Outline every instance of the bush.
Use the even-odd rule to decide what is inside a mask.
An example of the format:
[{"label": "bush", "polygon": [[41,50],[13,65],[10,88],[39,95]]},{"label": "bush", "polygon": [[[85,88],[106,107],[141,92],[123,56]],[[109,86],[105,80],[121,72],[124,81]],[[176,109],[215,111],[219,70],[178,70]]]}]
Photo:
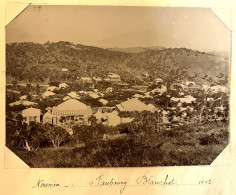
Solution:
[{"label": "bush", "polygon": [[215,136],[215,134],[210,134],[212,135],[208,135],[204,137],[200,138],[199,138],[201,146],[202,145],[217,144],[219,144],[220,143]]}]

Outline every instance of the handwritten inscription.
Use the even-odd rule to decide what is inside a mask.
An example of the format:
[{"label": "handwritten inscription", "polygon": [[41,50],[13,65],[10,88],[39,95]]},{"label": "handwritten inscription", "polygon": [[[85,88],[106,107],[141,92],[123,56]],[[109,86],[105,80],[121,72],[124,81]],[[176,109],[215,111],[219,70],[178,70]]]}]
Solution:
[{"label": "handwritten inscription", "polygon": [[56,187],[60,187],[60,184],[56,183],[50,183],[46,182],[43,180],[39,179],[36,184],[36,185],[33,186],[33,188],[49,188]]},{"label": "handwritten inscription", "polygon": [[90,181],[89,184],[91,186],[121,186],[122,188],[120,190],[120,194],[123,194],[125,188],[127,184],[127,181],[122,181],[122,180],[120,181],[113,178],[106,180],[104,179],[104,175],[102,174],[98,177],[97,177],[95,181]]},{"label": "handwritten inscription", "polygon": [[165,179],[162,180],[160,179],[155,178],[153,175],[147,176],[147,174],[146,172],[143,176],[139,177],[136,181],[137,184],[148,185],[167,185],[169,186],[174,185],[178,185],[177,180],[176,182],[174,178],[170,179],[168,174],[167,176],[166,174]]},{"label": "handwritten inscription", "polygon": [[175,178],[170,176],[169,174],[159,177],[153,175],[148,172],[146,172],[146,173],[140,176],[133,181],[129,181],[130,183],[126,180],[113,177],[109,178],[105,177],[104,174],[101,174],[97,177],[96,177],[88,183],[88,186],[78,186],[74,184],[68,185],[62,185],[54,181],[55,182],[48,182],[42,179],[40,179],[36,182],[32,188],[48,188],[67,187],[104,187],[115,186],[119,187],[120,191],[119,189],[120,194],[123,194],[127,186],[169,186],[190,185],[199,185],[199,186],[212,184],[212,180],[203,178],[196,183],[194,184],[182,184],[178,182]]},{"label": "handwritten inscription", "polygon": [[212,184],[212,183],[211,179],[202,179],[197,183],[201,185],[206,184]]}]

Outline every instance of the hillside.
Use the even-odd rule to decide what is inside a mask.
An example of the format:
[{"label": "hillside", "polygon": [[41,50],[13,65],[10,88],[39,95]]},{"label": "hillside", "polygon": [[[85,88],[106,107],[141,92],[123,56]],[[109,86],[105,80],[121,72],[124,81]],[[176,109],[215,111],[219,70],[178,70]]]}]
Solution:
[{"label": "hillside", "polygon": [[[218,80],[227,78],[229,71],[229,60],[227,57],[217,56],[211,53],[207,53],[183,48],[166,49],[158,50],[150,49],[146,51],[137,53],[129,53],[117,51],[113,51],[96,47],[70,43],[61,41],[61,42],[52,43],[48,42],[44,44],[33,43],[29,42],[25,43],[14,43],[6,45],[6,58],[7,76],[15,78],[19,81],[26,80],[30,82],[38,81],[39,82],[44,82],[47,80],[74,80],[78,77],[83,76],[97,76],[106,77],[108,72],[114,72],[120,74],[122,79],[128,82],[141,82],[136,78],[148,79],[144,77],[144,73],[149,73],[150,77],[149,80],[158,76],[165,79],[171,79],[181,77],[193,79],[201,83],[213,82]],[[61,72],[62,68],[67,68],[69,72]],[[211,78],[209,82],[206,78]],[[135,77],[131,75],[136,75]]]},{"label": "hillside", "polygon": [[155,47],[136,47],[120,48],[108,48],[108,50],[113,51],[117,51],[129,53],[139,53],[147,51],[153,51],[166,49],[163,47],[157,46]]}]

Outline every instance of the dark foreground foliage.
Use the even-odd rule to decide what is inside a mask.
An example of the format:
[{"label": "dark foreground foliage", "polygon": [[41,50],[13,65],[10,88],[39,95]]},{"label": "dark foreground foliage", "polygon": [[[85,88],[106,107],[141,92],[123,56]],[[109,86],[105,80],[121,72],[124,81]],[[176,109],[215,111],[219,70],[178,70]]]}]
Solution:
[{"label": "dark foreground foliage", "polygon": [[202,125],[193,124],[176,128],[170,131],[166,131],[154,134],[149,134],[129,135],[123,138],[112,140],[104,140],[98,139],[78,144],[73,143],[65,145],[59,148],[41,148],[36,151],[27,151],[19,150],[13,151],[31,167],[126,167],[149,166],[165,166],[198,165],[206,165],[211,163],[227,145],[228,141],[228,125],[223,123],[210,123]]}]

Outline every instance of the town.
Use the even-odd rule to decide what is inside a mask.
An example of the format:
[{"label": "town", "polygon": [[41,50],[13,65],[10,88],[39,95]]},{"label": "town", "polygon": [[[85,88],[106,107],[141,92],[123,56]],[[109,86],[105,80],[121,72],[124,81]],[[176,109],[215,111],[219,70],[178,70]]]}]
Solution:
[{"label": "town", "polygon": [[[229,94],[228,57],[214,54],[191,50],[186,48],[167,48],[156,51],[152,50],[135,54],[113,51],[105,49],[79,45],[74,45],[68,42],[59,42],[42,44],[28,43],[16,43],[7,45],[6,121],[6,145],[32,167],[80,167],[147,166],[209,164],[227,144],[229,140]],[[30,53],[30,48],[34,48],[34,53]],[[57,52],[57,57],[49,57],[56,55],[52,52]],[[31,158],[32,152],[36,157]],[[211,150],[213,146],[217,150]]]},{"label": "town", "polygon": [[[227,87],[220,85],[214,85],[210,86],[197,84],[193,81],[183,80],[175,80],[170,84],[161,78],[157,78],[152,81],[149,86],[132,86],[122,81],[119,74],[114,73],[108,73],[106,78],[96,77],[98,76],[77,78],[75,82],[51,82],[50,85],[40,86],[39,84],[33,87],[30,83],[23,85],[11,84],[7,86],[7,100],[12,102],[7,105],[7,111],[12,117],[16,121],[20,119],[21,123],[25,123],[29,126],[35,123],[44,124],[48,124],[62,128],[71,135],[73,135],[73,128],[81,126],[88,126],[87,131],[93,131],[94,125],[99,124],[113,128],[105,132],[100,136],[102,140],[111,140],[128,136],[131,133],[139,133],[143,131],[151,133],[159,133],[165,131],[170,131],[177,127],[193,123],[203,124],[205,122],[228,122],[229,118],[229,92]],[[61,72],[67,72],[69,69],[62,68]],[[28,150],[32,150],[27,142],[26,147]],[[144,75],[148,78],[148,72]],[[92,139],[92,137],[87,137],[87,139]]]},{"label": "town", "polygon": [[[137,89],[134,87],[122,82],[119,75],[110,72],[107,77],[103,80],[99,77],[81,77],[77,83],[87,84],[89,87],[79,91],[74,90],[76,86],[74,83],[58,83],[54,86],[42,87],[38,86],[34,87],[30,86],[25,87],[27,92],[21,96],[21,92],[16,90],[21,86],[14,86],[16,91],[8,90],[14,94],[14,98],[19,100],[8,104],[14,111],[14,107],[25,106],[25,110],[15,110],[14,115],[21,114],[27,124],[31,122],[46,123],[59,126],[64,128],[68,131],[72,133],[72,127],[79,124],[92,125],[88,119],[92,116],[96,117],[96,122],[111,126],[115,126],[124,123],[130,123],[135,119],[135,115],[142,112],[159,113],[160,118],[156,125],[165,127],[165,129],[173,124],[179,125],[193,121],[221,121],[228,120],[228,107],[229,103],[228,90],[225,86],[218,85],[208,86],[204,85],[202,86],[198,85],[193,81],[174,81],[170,86],[168,91],[165,81],[160,78],[155,79],[151,87],[145,86],[141,89]],[[101,90],[95,87],[100,82],[106,82],[107,89]],[[43,93],[39,93],[43,88],[47,88]],[[49,104],[46,108],[42,103]],[[62,102],[59,104],[55,106],[56,102]],[[199,103],[201,106],[200,111],[199,109]],[[53,102],[51,106],[49,102]]]}]

